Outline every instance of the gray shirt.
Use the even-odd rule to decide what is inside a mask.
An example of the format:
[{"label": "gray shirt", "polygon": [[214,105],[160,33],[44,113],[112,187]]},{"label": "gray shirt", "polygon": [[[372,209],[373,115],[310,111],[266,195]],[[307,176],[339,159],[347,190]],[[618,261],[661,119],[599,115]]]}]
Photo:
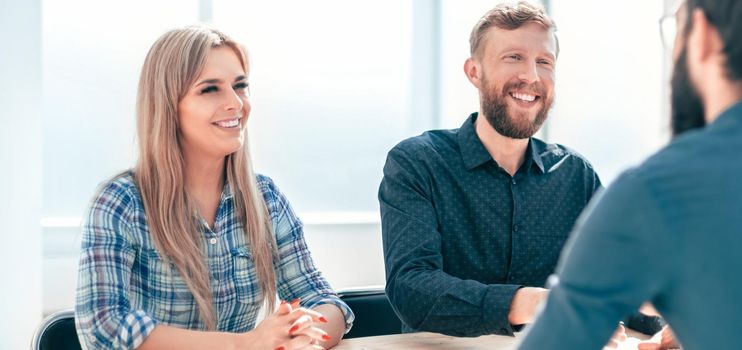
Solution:
[{"label": "gray shirt", "polygon": [[520,349],[599,349],[605,344],[616,327],[617,321],[636,310],[645,301],[650,301],[669,323],[685,349],[739,349],[738,331],[742,321],[742,161],[742,103],[738,103],[720,115],[715,122],[703,129],[687,132],[637,168],[626,172],[592,202],[579,220],[559,264],[559,284],[551,291],[546,307],[521,344]]}]

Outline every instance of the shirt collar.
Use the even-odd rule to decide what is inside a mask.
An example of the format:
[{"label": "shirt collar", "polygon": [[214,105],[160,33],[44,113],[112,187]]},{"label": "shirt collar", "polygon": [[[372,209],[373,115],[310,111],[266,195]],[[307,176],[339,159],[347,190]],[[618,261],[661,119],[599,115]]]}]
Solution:
[{"label": "shirt collar", "polygon": [[471,170],[493,159],[492,158],[484,146],[476,133],[475,127],[475,123],[478,113],[474,112],[468,117],[458,131],[458,140],[460,149],[464,164],[467,170]]},{"label": "shirt collar", "polygon": [[[471,170],[489,161],[494,161],[476,133],[475,126],[475,122],[478,116],[477,112],[470,115],[459,129],[458,134],[458,140],[460,149],[464,164],[467,170]],[[544,167],[541,156],[545,149],[545,144],[542,142],[536,142],[534,138],[529,138],[529,143],[524,162],[529,168],[535,164],[543,174]]]},{"label": "shirt collar", "polygon": [[742,101],[741,101],[734,104],[721,113],[716,119],[716,120],[709,125],[710,128],[724,127],[730,124],[737,123],[742,120],[739,116],[742,116]]},{"label": "shirt collar", "polygon": [[531,165],[535,165],[539,169],[541,173],[545,172],[542,155],[546,153],[546,144],[532,137],[529,140],[529,147],[527,152],[530,156],[532,162]]},{"label": "shirt collar", "polygon": [[225,181],[221,195],[221,201],[224,201],[233,198],[233,192],[229,183],[225,178]]}]

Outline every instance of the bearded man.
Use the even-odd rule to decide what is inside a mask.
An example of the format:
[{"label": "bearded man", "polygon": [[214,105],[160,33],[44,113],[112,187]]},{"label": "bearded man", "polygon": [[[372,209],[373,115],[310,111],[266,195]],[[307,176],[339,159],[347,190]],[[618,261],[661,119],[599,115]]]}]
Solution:
[{"label": "bearded man", "polygon": [[[677,23],[673,54],[675,64],[672,80],[672,126],[674,137],[671,143],[635,168],[625,172],[597,199],[593,202],[581,217],[558,269],[558,282],[549,295],[545,309],[522,343],[520,349],[597,349],[610,337],[615,322],[648,301],[670,325],[683,349],[740,349],[738,333],[742,318],[742,194],[742,158],[739,153],[742,148],[742,3],[738,0],[686,0],[670,20]],[[656,346],[640,345],[639,349],[674,348],[673,344],[666,344],[664,340]]]},{"label": "bearded man", "polygon": [[554,82],[558,48],[554,24],[541,7],[522,2],[499,5],[484,15],[472,30],[470,41],[471,57],[464,63],[464,72],[471,83],[480,91],[480,111],[470,115],[458,130],[433,130],[401,142],[389,152],[379,193],[386,272],[386,293],[406,332],[429,331],[459,336],[476,336],[484,334],[511,334],[534,318],[535,308],[549,293],[544,288],[547,278],[554,270],[561,250],[578,216],[601,184],[591,165],[577,153],[561,145],[549,144],[533,137],[546,119],[554,99]]}]

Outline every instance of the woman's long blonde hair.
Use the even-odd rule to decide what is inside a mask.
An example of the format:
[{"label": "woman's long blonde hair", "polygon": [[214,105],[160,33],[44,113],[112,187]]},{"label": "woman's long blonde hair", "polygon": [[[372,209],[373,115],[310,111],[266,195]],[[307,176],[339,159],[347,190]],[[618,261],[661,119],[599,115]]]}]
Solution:
[{"label": "woman's long blonde hair", "polygon": [[[139,156],[134,173],[135,181],[141,193],[151,236],[160,254],[174,264],[193,295],[199,310],[200,318],[209,330],[216,329],[216,316],[210,288],[209,272],[203,250],[202,226],[196,214],[196,207],[185,189],[185,166],[179,139],[178,104],[198,77],[205,63],[206,57],[211,49],[225,46],[233,49],[248,73],[248,61],[244,48],[219,31],[201,25],[168,31],[154,43],[145,60],[140,77],[137,100],[137,127]],[[250,245],[262,294],[270,310],[276,305],[276,286],[273,260],[276,255],[275,240],[266,204],[258,188],[246,139],[244,146],[226,157],[226,179],[233,192],[235,210]]]}]

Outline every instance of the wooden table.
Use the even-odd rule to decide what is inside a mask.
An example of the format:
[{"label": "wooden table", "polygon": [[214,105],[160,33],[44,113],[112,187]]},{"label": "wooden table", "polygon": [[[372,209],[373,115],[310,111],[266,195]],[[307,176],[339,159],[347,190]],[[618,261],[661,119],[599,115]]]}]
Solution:
[{"label": "wooden table", "polygon": [[[493,350],[515,349],[522,335],[517,332],[515,337],[495,335],[487,335],[474,338],[465,338],[448,336],[436,333],[420,332],[422,333],[414,333],[380,336],[358,338],[343,340],[332,350],[386,350],[390,349],[407,350],[478,350],[482,349]],[[629,339],[619,345],[616,350],[635,349],[639,341],[650,337],[628,330]]]}]

